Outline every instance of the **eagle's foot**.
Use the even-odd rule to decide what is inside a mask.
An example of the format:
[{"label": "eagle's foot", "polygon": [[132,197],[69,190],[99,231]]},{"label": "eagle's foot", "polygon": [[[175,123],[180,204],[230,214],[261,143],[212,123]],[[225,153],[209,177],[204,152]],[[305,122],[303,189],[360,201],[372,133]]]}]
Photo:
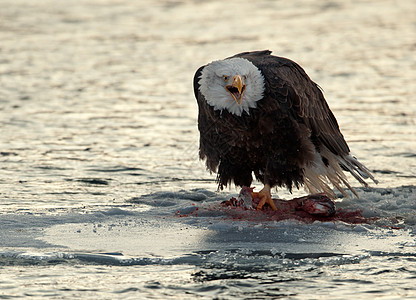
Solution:
[{"label": "eagle's foot", "polygon": [[257,206],[256,208],[257,210],[261,210],[266,203],[270,205],[272,209],[272,210],[276,211],[277,209],[271,196],[271,188],[267,183],[262,190],[259,191],[261,192],[252,192],[251,194],[253,199],[257,197],[258,199],[259,197],[260,201]]}]

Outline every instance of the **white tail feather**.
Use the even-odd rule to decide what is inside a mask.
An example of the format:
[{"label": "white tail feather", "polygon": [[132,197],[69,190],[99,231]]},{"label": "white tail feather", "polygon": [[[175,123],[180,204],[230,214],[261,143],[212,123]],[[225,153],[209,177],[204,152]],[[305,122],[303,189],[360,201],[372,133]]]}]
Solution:
[{"label": "white tail feather", "polygon": [[375,179],[368,168],[357,160],[356,157],[352,156],[353,155],[348,155],[346,158],[346,160],[350,162],[352,165],[357,167],[357,171],[363,178],[368,179],[366,178],[371,178],[373,182],[378,183],[378,180]]},{"label": "white tail feather", "polygon": [[[348,197],[348,195],[343,187],[344,184],[357,198],[359,198],[358,194],[355,190],[349,183],[346,176],[341,168],[344,168],[352,174],[355,179],[365,186],[368,186],[367,182],[363,179],[371,178],[376,183],[378,183],[369,170],[354,157],[351,154],[343,157],[338,156],[329,151],[328,149],[324,148],[320,153],[316,153],[314,162],[305,168],[304,172],[305,184],[310,193],[316,193],[323,192],[332,198],[336,198],[335,194],[328,184],[330,183],[346,197]],[[326,157],[328,163],[325,165],[321,157]]]}]

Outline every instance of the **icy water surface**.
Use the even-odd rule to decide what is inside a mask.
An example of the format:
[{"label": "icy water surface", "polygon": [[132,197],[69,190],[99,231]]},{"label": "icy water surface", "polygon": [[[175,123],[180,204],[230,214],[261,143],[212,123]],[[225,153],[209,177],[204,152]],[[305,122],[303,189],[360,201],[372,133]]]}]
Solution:
[{"label": "icy water surface", "polygon": [[[32,297],[109,299],[128,298],[229,299],[233,298],[354,299],[383,297],[400,299],[416,297],[416,213],[416,56],[416,4],[412,1],[212,1],[116,1],[102,0],[65,2],[46,0],[39,1],[1,0],[0,16],[0,298]],[[322,88],[353,153],[374,172],[381,184],[363,189],[354,182],[361,197],[340,200],[336,205],[346,211],[359,212],[372,222],[353,224],[338,221],[306,223],[291,219],[278,221],[270,215],[221,207],[219,203],[239,193],[235,188],[216,194],[215,175],[207,172],[198,158],[197,109],[192,87],[193,72],[202,65],[243,51],[269,49],[275,54],[296,60]],[[304,193],[279,190],[279,197],[289,199]]]}]

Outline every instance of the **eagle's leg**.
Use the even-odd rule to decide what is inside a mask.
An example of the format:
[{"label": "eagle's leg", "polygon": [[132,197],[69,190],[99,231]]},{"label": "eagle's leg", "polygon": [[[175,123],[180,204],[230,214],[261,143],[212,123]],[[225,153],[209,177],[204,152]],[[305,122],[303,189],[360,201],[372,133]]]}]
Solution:
[{"label": "eagle's leg", "polygon": [[265,184],[262,190],[259,191],[261,192],[252,192],[252,196],[253,198],[257,197],[260,198],[260,202],[258,204],[256,208],[257,210],[261,210],[265,203],[268,203],[271,207],[273,210],[277,210],[277,209],[272,199],[271,194],[271,188],[269,184]]}]

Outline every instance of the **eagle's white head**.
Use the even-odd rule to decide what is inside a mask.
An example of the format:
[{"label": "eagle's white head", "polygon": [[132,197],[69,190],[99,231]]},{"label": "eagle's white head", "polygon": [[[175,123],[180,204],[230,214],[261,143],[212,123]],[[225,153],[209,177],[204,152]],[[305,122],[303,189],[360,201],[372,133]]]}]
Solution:
[{"label": "eagle's white head", "polygon": [[245,110],[249,114],[249,109],[257,106],[257,101],[263,98],[264,88],[264,78],[259,69],[252,63],[246,59],[242,58],[231,58],[223,60],[214,61],[207,65],[202,71],[199,82],[199,86],[200,91],[205,98],[208,104],[212,106],[216,110],[222,110],[226,109],[231,113],[240,117]]}]

